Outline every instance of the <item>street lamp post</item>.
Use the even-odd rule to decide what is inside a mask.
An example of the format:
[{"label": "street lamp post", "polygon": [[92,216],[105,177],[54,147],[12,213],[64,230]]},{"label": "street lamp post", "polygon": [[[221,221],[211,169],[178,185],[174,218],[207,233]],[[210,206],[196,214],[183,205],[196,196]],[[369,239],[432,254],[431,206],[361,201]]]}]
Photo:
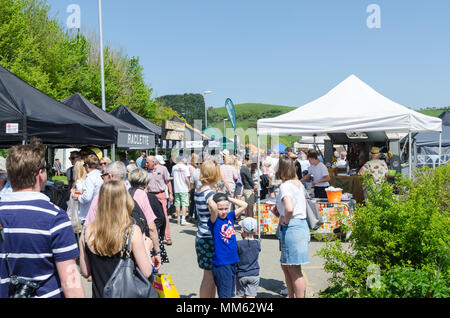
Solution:
[{"label": "street lamp post", "polygon": [[203,95],[204,93],[205,109],[205,130],[207,127],[207,109],[206,96],[207,94],[211,94],[213,92],[209,90],[206,91],[204,91]]},{"label": "street lamp post", "polygon": [[102,1],[98,0],[98,6],[99,26],[99,33],[100,55],[101,75],[101,85],[102,105],[102,110],[106,112],[105,90],[104,69],[104,65],[103,46],[103,42],[102,21]]},{"label": "street lamp post", "polygon": [[223,120],[224,127],[223,132],[223,149],[226,149],[226,121],[229,119],[225,118]]},{"label": "street lamp post", "polygon": [[[103,45],[103,41],[102,20],[102,4],[101,0],[98,0],[98,7],[99,29],[100,55],[101,77],[101,85],[102,107],[102,111],[106,111],[105,87],[104,70],[104,64]],[[115,145],[113,144],[111,148],[112,158],[113,161],[115,161]],[[107,154],[107,149],[104,149],[103,154],[106,158]]]}]

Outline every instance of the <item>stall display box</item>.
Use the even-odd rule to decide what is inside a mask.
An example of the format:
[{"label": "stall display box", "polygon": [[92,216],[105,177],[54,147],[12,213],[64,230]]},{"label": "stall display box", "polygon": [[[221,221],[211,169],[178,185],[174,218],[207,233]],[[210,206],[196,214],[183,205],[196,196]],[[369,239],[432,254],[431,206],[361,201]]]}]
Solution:
[{"label": "stall display box", "polygon": [[[324,234],[333,234],[333,231],[340,226],[339,218],[344,217],[352,217],[356,200],[342,201],[339,203],[330,203],[326,200],[320,200],[315,200],[323,219],[324,224],[313,233]],[[279,222],[279,218],[271,212],[276,202],[272,201],[266,201],[268,202],[261,201],[260,206],[260,221],[258,229],[261,233],[261,235],[276,235]],[[257,212],[254,217],[257,222],[258,219]],[[257,206],[255,202],[254,211],[257,211]]]},{"label": "stall display box", "polygon": [[[258,229],[261,233],[261,235],[275,235],[279,224],[279,219],[276,215],[271,212],[275,204],[275,201],[269,201],[265,202],[261,201],[260,206],[260,223]],[[257,211],[257,207],[255,202],[254,211]],[[258,216],[256,215],[253,217],[258,221]]]},{"label": "stall display box", "polygon": [[352,217],[354,206],[354,201],[343,201],[340,203],[333,203],[318,201],[317,203],[321,216],[322,214],[324,224],[314,232],[318,233],[323,234],[333,233],[333,231],[340,226],[339,217]]}]

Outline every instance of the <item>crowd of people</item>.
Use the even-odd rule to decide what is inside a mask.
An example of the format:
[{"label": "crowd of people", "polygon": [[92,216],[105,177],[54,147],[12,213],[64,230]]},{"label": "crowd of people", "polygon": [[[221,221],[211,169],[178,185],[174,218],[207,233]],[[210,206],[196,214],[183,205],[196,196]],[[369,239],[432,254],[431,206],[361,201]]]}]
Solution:
[{"label": "crowd of people", "polygon": [[[0,297],[8,297],[12,292],[11,272],[38,283],[32,294],[37,297],[84,297],[84,290],[79,283],[81,275],[92,280],[92,297],[103,297],[103,290],[119,261],[124,235],[132,230],[131,252],[139,269],[147,278],[169,260],[165,245],[173,245],[169,220],[172,216],[181,227],[191,222],[197,224],[195,247],[198,265],[203,271],[199,294],[201,298],[222,297],[256,297],[259,284],[259,269],[258,256],[262,246],[256,237],[257,227],[253,207],[259,193],[262,198],[273,198],[276,202],[274,213],[279,216],[280,262],[284,274],[289,297],[305,297],[305,283],[301,268],[308,260],[309,229],[306,220],[305,188],[303,183],[311,179],[315,197],[326,197],[325,188],[329,186],[330,176],[319,155],[314,152],[295,154],[289,147],[284,155],[274,154],[262,156],[259,168],[254,157],[232,155],[226,150],[217,155],[201,156],[193,152],[189,158],[182,156],[170,157],[167,163],[161,155],[152,156],[142,152],[137,159],[128,161],[125,154],[120,155],[120,161],[112,161],[98,153],[86,151],[74,151],[70,153],[72,167],[67,169],[68,189],[75,211],[67,212],[58,207],[42,192],[47,182],[45,147],[38,139],[32,139],[29,144],[10,147],[7,158],[0,161],[0,219],[2,234]],[[73,223],[68,217],[78,212],[82,228],[78,236],[74,235]],[[372,159],[363,169],[374,169],[379,151],[375,146],[371,151]],[[242,240],[237,241],[235,225],[240,222]],[[278,190],[274,191],[274,180],[279,180]],[[173,206],[176,210],[170,215]]]}]

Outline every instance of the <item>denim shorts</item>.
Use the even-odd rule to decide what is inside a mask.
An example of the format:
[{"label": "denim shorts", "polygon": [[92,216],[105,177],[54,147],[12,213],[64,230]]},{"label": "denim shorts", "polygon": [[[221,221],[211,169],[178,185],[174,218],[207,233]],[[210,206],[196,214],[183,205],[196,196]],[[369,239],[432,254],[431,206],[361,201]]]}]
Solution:
[{"label": "denim shorts", "polygon": [[300,265],[309,263],[308,252],[308,248],[310,240],[310,230],[307,223],[306,219],[291,219],[287,226],[280,225],[281,258],[280,259],[281,265]]},{"label": "denim shorts", "polygon": [[236,264],[230,264],[228,265],[212,265],[212,271],[213,275],[215,284],[217,288],[218,298],[232,298],[235,296],[236,282]]}]

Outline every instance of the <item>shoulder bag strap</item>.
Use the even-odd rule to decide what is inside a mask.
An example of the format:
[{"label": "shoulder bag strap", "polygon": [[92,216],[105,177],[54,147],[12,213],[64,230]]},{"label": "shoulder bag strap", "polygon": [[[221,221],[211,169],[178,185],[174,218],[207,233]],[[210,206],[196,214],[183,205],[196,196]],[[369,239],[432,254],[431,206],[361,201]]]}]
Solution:
[{"label": "shoulder bag strap", "polygon": [[132,224],[129,229],[126,229],[123,241],[121,253],[121,257],[129,258],[131,255],[131,240],[134,230],[134,224]]},{"label": "shoulder bag strap", "polygon": [[8,255],[7,251],[5,238],[4,235],[4,228],[0,220],[0,238],[4,247],[5,253],[5,260],[7,265],[8,275],[10,278],[12,272],[8,259]]},{"label": "shoulder bag strap", "polygon": [[135,193],[137,189],[136,187],[131,187],[128,189],[130,196],[131,194],[132,199],[133,198]]}]

